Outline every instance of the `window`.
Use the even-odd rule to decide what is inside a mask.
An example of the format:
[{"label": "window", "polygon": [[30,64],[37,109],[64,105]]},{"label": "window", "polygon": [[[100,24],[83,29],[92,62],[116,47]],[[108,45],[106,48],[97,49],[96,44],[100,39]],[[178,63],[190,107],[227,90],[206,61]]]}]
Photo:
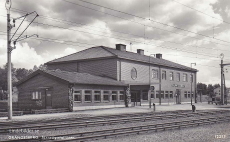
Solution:
[{"label": "window", "polygon": [[81,102],[81,91],[74,91],[74,95],[73,93],[74,97],[74,101]]},{"label": "window", "polygon": [[104,101],[109,101],[109,91],[104,91],[103,98]]},{"label": "window", "polygon": [[177,73],[177,80],[179,83],[180,79],[180,73]]},{"label": "window", "polygon": [[170,72],[170,79],[171,81],[174,80],[173,72]]},{"label": "window", "polygon": [[152,79],[158,79],[158,70],[154,69],[152,69]]},{"label": "window", "polygon": [[32,93],[32,99],[34,100],[41,99],[41,92],[39,91],[35,91],[33,92]]},{"label": "window", "polygon": [[191,73],[190,78],[191,82],[193,82],[193,75]]},{"label": "window", "polygon": [[187,93],[187,91],[184,91],[184,98],[188,98]]},{"label": "window", "polygon": [[162,80],[166,80],[166,71],[162,71]]},{"label": "window", "polygon": [[91,103],[91,91],[89,90],[85,90],[85,101],[89,101],[88,102],[90,101]]},{"label": "window", "polygon": [[168,99],[169,99],[169,96],[168,91],[165,91],[165,98]]},{"label": "window", "polygon": [[156,91],[156,98],[159,98],[159,91]]},{"label": "window", "polygon": [[183,76],[183,81],[186,82],[187,82],[187,74],[184,73]]},{"label": "window", "polygon": [[164,91],[161,91],[161,98],[164,99]]},{"label": "window", "polygon": [[96,102],[100,102],[101,100],[101,91],[94,91],[94,101]]},{"label": "window", "polygon": [[121,101],[122,100],[123,102],[124,98],[124,91],[120,91],[119,97]]},{"label": "window", "polygon": [[188,98],[190,98],[190,92],[188,90],[187,95],[188,93]]},{"label": "window", "polygon": [[155,98],[155,94],[154,91],[151,91],[151,98],[155,99],[153,98]]},{"label": "window", "polygon": [[193,99],[193,92],[191,92],[191,96]]},{"label": "window", "polygon": [[137,77],[137,70],[134,68],[132,68],[131,73],[131,77],[134,81]]},{"label": "window", "polygon": [[112,101],[116,101],[117,99],[117,91],[112,91]]},{"label": "window", "polygon": [[142,99],[144,100],[148,100],[148,90],[143,90],[142,93]]},{"label": "window", "polygon": [[173,91],[170,91],[170,98],[173,98]]}]

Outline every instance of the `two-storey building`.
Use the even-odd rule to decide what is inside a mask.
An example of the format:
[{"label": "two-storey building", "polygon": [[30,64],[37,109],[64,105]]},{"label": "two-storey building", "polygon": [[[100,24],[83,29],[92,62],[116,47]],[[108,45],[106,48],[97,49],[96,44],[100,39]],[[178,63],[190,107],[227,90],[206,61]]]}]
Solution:
[{"label": "two-storey building", "polygon": [[[161,54],[156,54],[155,57],[144,55],[144,50],[138,49],[136,53],[126,51],[126,46],[121,44],[117,44],[115,49],[102,46],[94,47],[57,59],[51,61],[46,63],[48,70],[46,71],[40,71],[36,72],[29,77],[18,83],[19,92],[25,89],[25,86],[36,91],[36,89],[51,90],[53,94],[48,93],[44,93],[44,102],[48,94],[57,100],[67,95],[66,99],[60,99],[66,102],[62,103],[63,107],[68,106],[68,103],[71,104],[70,98],[73,97],[72,105],[75,107],[86,106],[126,106],[131,106],[149,104],[150,102],[161,103],[174,103],[189,102],[193,96],[194,92],[196,92],[196,76],[197,70],[163,59]],[[60,90],[60,86],[56,88],[52,81],[48,84],[41,80],[46,80],[47,78],[52,79],[56,79],[55,81],[60,82],[60,80],[66,80],[67,87]],[[52,103],[51,108],[55,108],[56,106],[61,107],[61,104],[57,105],[51,101]],[[34,91],[26,94],[26,95],[33,96]],[[36,82],[36,75],[38,80],[43,83],[37,84]],[[82,78],[78,78],[74,76],[81,74]],[[68,77],[76,79],[71,82]],[[42,99],[42,97],[34,99],[37,101]],[[35,86],[30,87],[32,81]],[[96,77],[98,80],[89,80]],[[21,96],[26,96],[22,92]],[[100,80],[104,80],[102,84]],[[62,90],[61,94],[58,92]],[[91,75],[92,78],[88,77]]]}]

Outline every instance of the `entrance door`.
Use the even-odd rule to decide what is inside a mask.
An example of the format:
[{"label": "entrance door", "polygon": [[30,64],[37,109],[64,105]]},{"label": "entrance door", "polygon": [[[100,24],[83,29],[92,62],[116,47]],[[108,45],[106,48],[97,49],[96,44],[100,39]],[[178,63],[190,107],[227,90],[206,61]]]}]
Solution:
[{"label": "entrance door", "polygon": [[180,89],[176,89],[176,104],[181,104],[181,90]]},{"label": "entrance door", "polygon": [[46,109],[51,109],[52,107],[52,91],[46,90]]},{"label": "entrance door", "polygon": [[140,91],[131,91],[131,102],[132,102],[134,106],[141,106],[141,100],[140,102],[141,98],[140,95]]}]

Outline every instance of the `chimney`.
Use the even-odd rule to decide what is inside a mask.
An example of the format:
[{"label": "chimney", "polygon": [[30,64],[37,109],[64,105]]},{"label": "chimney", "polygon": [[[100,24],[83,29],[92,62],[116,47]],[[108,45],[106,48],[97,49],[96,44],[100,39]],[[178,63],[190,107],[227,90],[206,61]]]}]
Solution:
[{"label": "chimney", "polygon": [[144,50],[142,49],[137,49],[137,53],[141,55],[144,55]]},{"label": "chimney", "polygon": [[156,53],[156,58],[161,59],[162,59],[162,54],[158,53],[157,55]]},{"label": "chimney", "polygon": [[126,45],[122,44],[116,44],[116,49],[122,51],[126,51]]}]

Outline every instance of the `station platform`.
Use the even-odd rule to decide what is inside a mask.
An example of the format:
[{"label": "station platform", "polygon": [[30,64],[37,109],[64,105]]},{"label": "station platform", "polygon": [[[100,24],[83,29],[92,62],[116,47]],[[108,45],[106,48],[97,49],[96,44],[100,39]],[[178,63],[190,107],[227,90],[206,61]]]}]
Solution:
[{"label": "station platform", "polygon": [[[56,113],[46,114],[34,114],[19,116],[13,116],[13,118],[12,120],[8,120],[8,118],[6,117],[0,117],[0,122],[6,121],[27,121],[41,120],[48,119],[46,120],[53,119],[67,118],[76,117],[92,116],[101,115],[112,115],[130,113],[136,113],[159,112],[168,111],[187,110],[191,110],[192,112],[192,108],[190,103],[185,103],[181,104],[160,104],[162,105],[156,104],[156,111],[153,111],[153,107],[149,108],[149,105],[139,106],[131,107],[125,108],[127,107],[108,108],[104,108],[93,110],[82,110],[71,112]],[[225,105],[221,106],[219,105],[209,104],[206,102],[202,103],[192,103],[196,106],[196,110],[207,110],[226,109],[230,110],[230,106],[229,105]]]}]

